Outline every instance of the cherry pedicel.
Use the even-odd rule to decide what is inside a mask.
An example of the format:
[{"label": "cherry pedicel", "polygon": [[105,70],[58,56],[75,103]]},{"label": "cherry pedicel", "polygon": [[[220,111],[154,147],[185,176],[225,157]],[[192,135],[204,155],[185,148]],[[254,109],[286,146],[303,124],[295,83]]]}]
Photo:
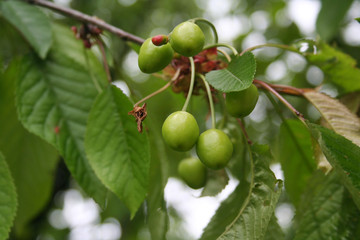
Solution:
[{"label": "cherry pedicel", "polygon": [[[177,93],[182,92],[187,93],[189,89],[191,71],[190,70],[190,65],[189,58],[184,56],[180,56],[174,57],[170,65],[163,69],[163,73],[164,77],[169,79],[173,77],[176,71],[180,71],[177,78],[172,82],[172,90]],[[227,67],[227,63],[218,57],[216,46],[202,51],[198,54],[193,57],[195,65],[195,72],[201,74],[205,74],[211,71],[215,70],[219,70]],[[193,94],[198,95],[199,93],[199,88],[204,88],[203,84],[199,84],[195,83],[194,90]]]}]

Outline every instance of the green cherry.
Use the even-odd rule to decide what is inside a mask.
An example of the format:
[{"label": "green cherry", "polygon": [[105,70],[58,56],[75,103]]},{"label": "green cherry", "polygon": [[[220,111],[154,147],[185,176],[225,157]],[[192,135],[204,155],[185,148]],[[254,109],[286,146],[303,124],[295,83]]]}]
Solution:
[{"label": "green cherry", "polygon": [[197,154],[200,159],[204,164],[206,166],[212,169],[220,169],[225,167],[229,161],[232,156],[233,150],[233,145],[231,141],[227,135],[223,131],[216,129],[209,129],[201,134],[199,137],[196,148]]},{"label": "green cherry", "polygon": [[190,22],[183,22],[174,28],[170,35],[170,43],[173,49],[180,54],[187,57],[190,57],[195,55],[202,51],[205,42],[205,38],[204,34],[201,29],[197,24]]},{"label": "green cherry", "polygon": [[259,95],[258,90],[254,84],[253,83],[250,87],[244,90],[236,92],[230,92],[226,94],[226,108],[229,114],[235,117],[239,118],[244,117],[248,115],[252,112],[255,107],[258,100]]},{"label": "green cherry", "polygon": [[199,128],[197,123],[194,117],[189,113],[185,111],[178,111],[169,115],[164,122],[162,128],[162,135],[165,141],[169,146],[175,150],[180,151],[187,151],[191,149],[195,144],[198,138],[199,134]]},{"label": "green cherry", "polygon": [[206,168],[202,162],[197,158],[190,157],[192,158],[186,158],[180,161],[179,165],[178,166],[178,172],[180,177],[185,181],[188,186],[194,189],[198,189],[205,186],[206,180]]},{"label": "green cherry", "polygon": [[141,71],[145,73],[152,73],[157,72],[161,70],[167,66],[171,61],[173,57],[174,53],[174,52],[170,44],[169,43],[159,46],[155,46],[152,42],[152,38],[147,38],[140,48],[138,60],[138,64]]}]

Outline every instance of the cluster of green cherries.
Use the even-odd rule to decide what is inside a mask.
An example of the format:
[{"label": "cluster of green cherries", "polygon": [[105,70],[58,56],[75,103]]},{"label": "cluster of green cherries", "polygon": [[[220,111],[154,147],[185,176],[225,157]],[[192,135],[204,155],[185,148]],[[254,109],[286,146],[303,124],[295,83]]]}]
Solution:
[{"label": "cluster of green cherries", "polygon": [[188,21],[180,24],[174,28],[170,35],[170,41],[167,35],[158,35],[152,38],[146,39],[142,45],[139,52],[138,64],[141,71],[145,73],[152,73],[160,71],[164,68],[170,63],[174,56],[174,50],[178,53],[182,55],[187,57],[191,57],[201,52],[204,46],[205,41],[205,37],[200,27],[196,24],[192,22]]},{"label": "cluster of green cherries", "polygon": [[[196,120],[193,115],[184,110],[174,112],[167,117],[162,126],[162,135],[164,140],[168,146],[175,150],[183,152],[191,150],[196,144],[196,151],[198,158],[193,157],[185,158],[179,163],[178,172],[181,178],[192,188],[197,189],[205,186],[207,178],[207,171],[206,167],[214,170],[218,170],[224,168],[232,157],[233,151],[233,144],[227,135],[221,130],[214,128],[209,129],[200,134],[199,127]],[[167,66],[172,60],[174,55],[174,51],[184,56],[189,57],[194,56],[203,50],[205,42],[205,37],[200,27],[195,22],[187,21],[176,26],[168,36],[162,35],[146,39],[140,48],[138,62],[140,70],[146,73],[153,73],[161,70]],[[255,107],[259,95],[256,86],[252,85],[248,88],[239,92],[226,93],[226,108],[229,114],[235,117],[243,117],[249,115]]]}]

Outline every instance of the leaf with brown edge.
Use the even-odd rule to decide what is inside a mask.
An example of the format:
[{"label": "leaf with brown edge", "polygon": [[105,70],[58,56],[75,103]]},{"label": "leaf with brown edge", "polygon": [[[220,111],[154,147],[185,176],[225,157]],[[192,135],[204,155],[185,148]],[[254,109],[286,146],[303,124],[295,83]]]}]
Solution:
[{"label": "leaf with brown edge", "polygon": [[360,146],[360,119],[346,107],[346,106],[336,99],[330,97],[322,93],[314,91],[309,92],[305,92],[304,95],[319,111],[330,127],[332,129],[337,133],[352,141],[356,145]]}]

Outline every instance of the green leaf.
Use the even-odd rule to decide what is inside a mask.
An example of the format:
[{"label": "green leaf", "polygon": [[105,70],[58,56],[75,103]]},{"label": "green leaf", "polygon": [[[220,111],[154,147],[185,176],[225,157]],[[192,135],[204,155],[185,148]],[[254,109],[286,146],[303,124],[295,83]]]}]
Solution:
[{"label": "green leaf", "polygon": [[284,181],[286,191],[294,205],[297,206],[301,200],[301,195],[306,188],[308,183],[308,180],[312,173],[316,168],[315,160],[313,156],[314,152],[312,146],[311,134],[303,123],[298,120],[288,120],[283,122],[280,128],[280,132],[277,141],[277,145],[276,158],[280,161],[282,169],[284,173],[285,180]]},{"label": "green leaf", "polygon": [[28,223],[37,216],[40,211],[48,204],[51,196],[55,178],[54,174],[57,166],[58,155],[55,149],[50,145],[36,136],[26,131],[18,120],[15,105],[15,80],[19,71],[19,61],[13,61],[0,81],[0,148],[5,156],[12,173],[17,189],[19,206],[15,220],[15,231],[16,235],[22,235]]},{"label": "green leaf", "polygon": [[214,171],[216,170],[207,169],[207,177],[206,184],[203,189],[201,195],[201,197],[208,196],[215,196],[223,190],[226,186],[228,184],[229,178],[225,170],[226,169],[218,170]]},{"label": "green leaf", "polygon": [[34,6],[24,2],[20,1],[5,1],[0,3],[1,12],[5,19],[11,23],[15,27],[20,31],[37,53],[39,57],[43,59],[45,58],[52,44],[52,31],[50,23],[48,17],[38,8]]},{"label": "green leaf", "polygon": [[224,118],[217,126],[226,133],[229,137],[233,144],[234,148],[232,157],[227,165],[227,169],[231,172],[232,175],[240,180],[244,177],[244,167],[243,167],[246,162],[245,160],[248,153],[246,150],[246,144],[243,132],[239,124],[235,118]]},{"label": "green leaf", "polygon": [[345,137],[350,140],[357,145],[360,146],[360,119],[353,113],[343,104],[341,102],[326,95],[315,91],[314,91],[304,93],[304,95],[319,111],[331,128],[337,133]]},{"label": "green leaf", "polygon": [[237,56],[233,58],[226,69],[212,71],[206,74],[206,79],[214,88],[223,92],[227,92],[240,91],[250,87],[254,78],[255,73],[256,69],[256,63],[254,55],[250,52],[247,52],[241,56]]},{"label": "green leaf", "polygon": [[321,169],[317,169],[310,178],[307,187],[302,195],[302,201],[300,202],[298,207],[296,211],[296,215],[295,215],[294,219],[296,222],[297,225],[299,221],[303,217],[304,213],[309,207],[312,203],[313,202],[313,198],[321,191],[322,191],[322,185],[325,180],[325,172]]},{"label": "green leaf", "polygon": [[0,211],[0,239],[3,240],[7,239],[15,217],[17,208],[17,196],[15,187],[14,182],[7,164],[3,156],[0,152]]},{"label": "green leaf", "polygon": [[125,43],[133,50],[138,54],[140,50],[141,45],[128,41]]},{"label": "green leaf", "polygon": [[332,39],[338,31],[344,18],[346,14],[353,2],[353,0],[344,0],[340,1],[336,0],[321,0],[321,8],[318,14],[316,22],[316,29],[322,40],[327,41]]},{"label": "green leaf", "polygon": [[342,104],[346,106],[350,111],[350,112],[355,113],[360,109],[360,94],[357,92],[353,92],[355,93],[351,93],[341,96],[341,98],[339,99]]},{"label": "green leaf", "polygon": [[270,220],[274,214],[274,210],[281,192],[282,182],[276,179],[274,175],[269,168],[269,165],[271,156],[268,147],[264,146],[256,145],[252,147],[251,158],[249,162],[250,178],[249,183],[244,179],[227,199],[223,201],[208,225],[205,229],[201,239],[260,239],[264,238]]},{"label": "green leaf", "polygon": [[133,217],[144,199],[147,192],[149,173],[150,155],[149,144],[146,133],[139,133],[133,117],[127,113],[134,108],[131,103],[121,90],[114,86],[108,86],[96,99],[89,116],[85,140],[86,153],[95,172],[104,184],[121,199],[130,210]]},{"label": "green leaf", "polygon": [[[99,62],[89,52],[88,59],[84,56],[84,49],[80,41],[75,38],[70,30],[64,30],[64,28],[59,26],[54,26],[55,40],[54,44],[55,48],[51,50],[46,61],[43,61],[34,57],[28,57],[24,59],[17,82],[16,97],[19,117],[24,126],[31,132],[41,137],[56,147],[56,148],[64,158],[66,164],[72,175],[87,194],[104,207],[107,190],[97,177],[91,167],[85,154],[84,141],[87,119],[93,103],[98,93],[96,86],[106,82],[106,76]],[[67,51],[61,51],[67,46]]]},{"label": "green leaf", "polygon": [[356,60],[350,56],[330,46],[325,43],[321,42],[316,45],[316,52],[312,54],[306,53],[305,52],[305,56],[310,63],[316,65],[324,71],[325,76],[325,80],[334,84],[338,87],[345,93],[352,92],[360,90],[360,70],[356,66]]},{"label": "green leaf", "polygon": [[299,226],[294,240],[310,239],[318,240],[337,239],[356,239],[356,229],[360,222],[359,216],[360,212],[357,208],[346,190],[339,180],[337,174],[333,172],[326,176],[322,176],[317,182],[316,191],[309,191],[306,196],[309,200],[304,211],[301,215]]},{"label": "green leaf", "polygon": [[147,219],[151,236],[151,239],[165,240],[166,236],[169,226],[169,218],[167,212],[166,203],[164,199],[164,189],[166,185],[168,177],[168,160],[164,143],[162,140],[161,131],[161,123],[151,118],[147,120],[147,125],[149,128],[149,132],[150,146],[151,156],[148,194],[146,199],[147,203]]},{"label": "green leaf", "polygon": [[355,20],[357,20],[360,24],[360,18],[355,18]]},{"label": "green leaf", "polygon": [[278,223],[277,219],[275,215],[273,215],[270,220],[267,230],[267,231],[264,237],[265,240],[274,240],[285,239],[285,235],[280,226]]},{"label": "green leaf", "polygon": [[339,174],[344,184],[352,195],[355,203],[360,210],[360,174],[359,176],[360,168],[360,147],[354,144],[349,140],[340,135],[337,134],[329,129],[320,126],[312,123],[307,123],[312,135],[316,139],[319,144],[322,151],[332,166]]},{"label": "green leaf", "polygon": [[11,60],[14,56],[21,56],[31,51],[31,47],[22,36],[20,32],[15,29],[12,24],[8,22],[5,18],[1,17],[1,9],[0,11],[0,24],[1,28],[0,35],[0,46],[2,46],[0,53],[1,66],[3,67],[5,62],[7,62]]},{"label": "green leaf", "polygon": [[[146,218],[148,227],[151,235],[151,239],[157,239],[161,240],[170,239],[168,231],[170,226],[167,205],[164,199],[164,190],[171,171],[176,172],[178,161],[184,157],[184,153],[177,152],[169,148],[164,142],[161,133],[162,123],[171,111],[181,108],[184,102],[184,97],[177,94],[171,91],[166,91],[148,100],[146,108],[151,117],[148,117],[145,121],[149,139],[151,156],[149,182],[148,193],[146,199],[146,206],[147,214]],[[141,83],[136,83],[129,81],[133,84],[128,87],[139,90],[136,101],[150,94],[160,88],[164,86],[164,82],[158,78],[152,77],[148,81]],[[196,98],[192,98],[192,101],[189,107],[193,108],[195,103]]]}]

